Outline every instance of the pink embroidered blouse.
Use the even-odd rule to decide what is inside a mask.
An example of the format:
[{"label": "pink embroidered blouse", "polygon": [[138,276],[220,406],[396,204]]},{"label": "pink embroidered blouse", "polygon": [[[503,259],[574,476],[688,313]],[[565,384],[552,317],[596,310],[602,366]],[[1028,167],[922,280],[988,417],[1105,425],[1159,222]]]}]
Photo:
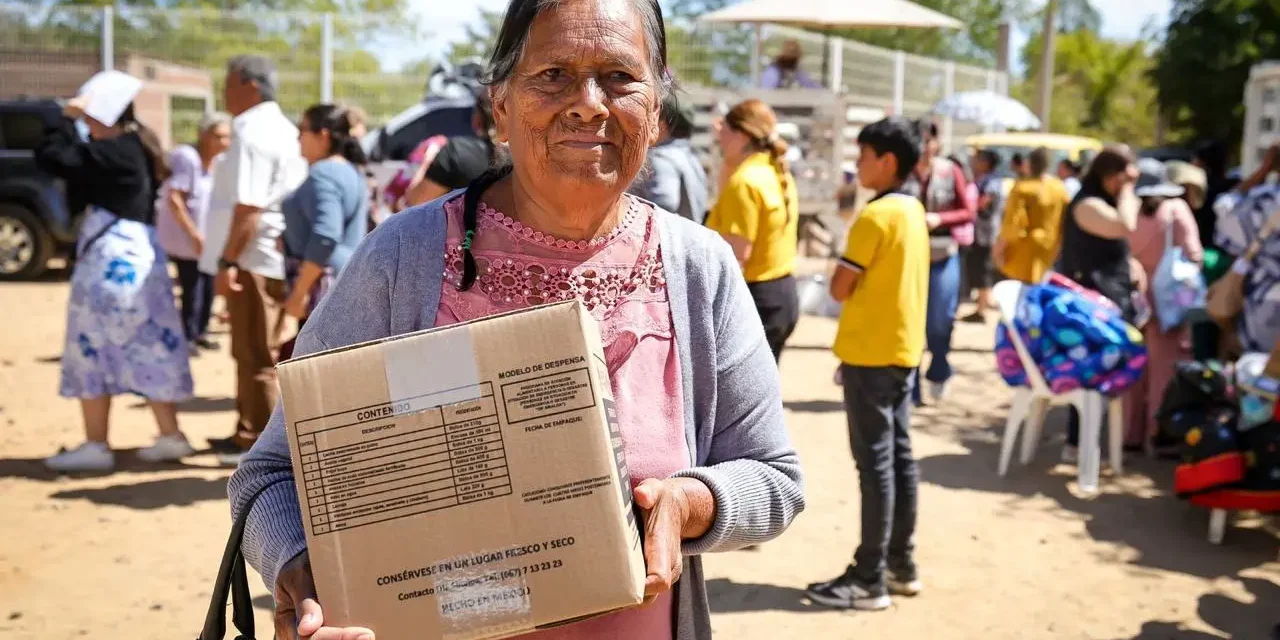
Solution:
[{"label": "pink embroidered blouse", "polygon": [[[445,204],[448,223],[444,284],[435,324],[441,326],[535,305],[575,299],[582,300],[599,324],[632,485],[648,478],[665,478],[691,464],[683,422],[683,399],[677,350],[673,332],[654,209],[628,196],[629,206],[622,222],[610,234],[587,241],[570,241],[539,233],[481,202],[472,250],[478,266],[478,278],[469,291],[456,289],[462,273],[462,196]],[[531,633],[520,637],[539,640],[579,640],[605,638],[638,638],[665,640],[672,638],[674,603],[669,592],[650,604],[565,626]]]}]

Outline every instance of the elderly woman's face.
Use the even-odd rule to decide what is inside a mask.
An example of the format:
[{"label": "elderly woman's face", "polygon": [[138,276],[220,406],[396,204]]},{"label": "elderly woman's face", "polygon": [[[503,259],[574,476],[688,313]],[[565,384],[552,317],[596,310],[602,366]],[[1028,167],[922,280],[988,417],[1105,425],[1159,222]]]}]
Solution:
[{"label": "elderly woman's face", "polygon": [[649,52],[639,16],[627,0],[569,0],[539,15],[532,25],[522,57],[508,85],[495,92],[494,115],[499,138],[508,141],[516,170],[534,175],[540,181],[568,182],[580,186],[627,188],[642,167],[647,149],[657,140],[659,103],[657,78],[649,67]]}]

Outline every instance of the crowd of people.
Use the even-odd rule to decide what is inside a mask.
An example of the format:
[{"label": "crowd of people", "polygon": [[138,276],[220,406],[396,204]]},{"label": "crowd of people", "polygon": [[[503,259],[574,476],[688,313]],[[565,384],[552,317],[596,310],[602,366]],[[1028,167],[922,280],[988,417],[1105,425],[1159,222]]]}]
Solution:
[{"label": "crowd of people", "polygon": [[[360,141],[367,123],[357,108],[315,104],[293,120],[275,102],[276,69],[261,55],[236,56],[228,65],[223,96],[228,113],[203,120],[196,143],[167,153],[129,106],[111,114],[94,106],[97,94],[68,100],[65,121],[42,141],[36,159],[92,205],[76,252],[60,393],[82,403],[86,442],[45,460],[56,471],[107,471],[115,465],[107,439],[111,397],[132,392],[150,401],[161,435],[138,457],[160,463],[196,453],[178,427],[176,404],[193,394],[189,357],[219,347],[208,335],[215,294],[224,298],[236,371],[236,422],[229,437],[209,441],[224,463],[239,465],[229,487],[235,513],[249,512],[244,554],[275,591],[279,634],[315,635],[324,623],[311,580],[295,492],[290,461],[273,367],[284,358],[560,300],[581,299],[600,324],[637,504],[659,523],[646,527],[647,606],[573,624],[576,636],[706,638],[711,633],[697,554],[763,543],[782,533],[804,506],[800,467],[783,423],[777,364],[800,317],[796,271],[800,200],[776,114],[760,99],[735,104],[714,125],[721,164],[715,189],[691,145],[693,114],[676,100],[657,0],[512,1],[497,37],[484,86],[476,90],[475,136],[424,141],[393,203],[399,211],[370,234],[370,193]],[[862,501],[861,541],[843,574],[806,589],[812,601],[839,608],[885,609],[892,595],[916,596],[923,588],[913,556],[919,474],[909,438],[912,404],[947,402],[953,372],[949,358],[958,309],[972,298],[977,310],[959,320],[984,322],[999,277],[1038,284],[1053,270],[1106,298],[1145,335],[1151,359],[1147,381],[1131,394],[1130,443],[1145,446],[1156,436],[1154,407],[1172,363],[1191,353],[1184,329],[1149,324],[1149,282],[1167,246],[1178,246],[1192,262],[1259,249],[1245,265],[1249,285],[1237,341],[1248,349],[1269,351],[1280,335],[1280,237],[1270,233],[1280,189],[1224,183],[1224,160],[1206,147],[1197,166],[1137,162],[1125,147],[1108,147],[1083,167],[1041,149],[1011,160],[1014,179],[1005,189],[1000,155],[981,150],[970,159],[943,157],[936,124],[894,117],[866,126],[859,135],[858,181],[876,194],[856,216],[829,289],[843,309],[833,341]],[[765,79],[779,87],[806,86],[797,46],[787,44]],[[140,82],[109,71],[99,90],[130,106]],[[1238,196],[1243,199],[1223,215],[1212,208]],[[1259,175],[1275,169],[1273,152]],[[88,122],[88,140],[73,124]]]},{"label": "crowd of people", "polygon": [[[176,405],[193,394],[189,358],[220,346],[208,334],[215,294],[223,296],[231,335],[230,351],[236,366],[236,422],[229,437],[209,440],[224,464],[234,465],[263,432],[276,402],[275,363],[289,352],[284,337],[288,317],[301,327],[368,231],[369,198],[359,140],[366,126],[359,110],[324,103],[307,109],[296,124],[275,102],[276,72],[271,61],[248,54],[229,61],[223,98],[230,115],[210,114],[200,123],[197,142],[164,153],[156,135],[136,119],[132,104],[142,84],[121,72],[104,72],[93,93],[66,101],[64,122],[46,135],[35,154],[41,168],[66,180],[69,188],[91,205],[77,246],[60,388],[62,395],[81,401],[86,442],[47,458],[46,465],[57,471],[108,471],[116,464],[107,439],[111,398],[132,392],[150,401],[161,433],[154,444],[137,452],[147,462],[173,461],[197,452],[178,427]],[[89,139],[82,138],[73,123],[82,119],[88,123]],[[175,303],[168,262],[172,262],[180,295]],[[120,113],[103,112],[98,104],[126,105]]]}]

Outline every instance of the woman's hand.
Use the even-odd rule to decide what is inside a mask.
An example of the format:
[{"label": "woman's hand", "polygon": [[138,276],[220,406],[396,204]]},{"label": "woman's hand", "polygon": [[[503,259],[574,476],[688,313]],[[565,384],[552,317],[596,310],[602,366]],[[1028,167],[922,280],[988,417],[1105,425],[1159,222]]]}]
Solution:
[{"label": "woman's hand", "polygon": [[315,597],[314,583],[309,562],[309,555],[304,551],[284,566],[276,580],[274,625],[276,640],[293,640],[298,637],[304,640],[376,640],[373,632],[367,628],[353,627],[344,628],[324,626],[323,612]]},{"label": "woman's hand", "polygon": [[194,253],[197,257],[203,254],[204,240],[204,235],[197,231],[191,231],[189,236]]},{"label": "woman's hand", "polygon": [[1005,239],[1001,238],[997,239],[992,249],[992,257],[993,263],[997,266],[1003,266],[1005,261],[1005,256],[1006,244]]},{"label": "woman's hand", "polygon": [[64,116],[72,120],[76,120],[84,115],[84,109],[88,100],[88,96],[78,96],[68,100],[65,104],[62,112]]},{"label": "woman's hand", "polygon": [[667,480],[651,479],[645,480],[633,490],[634,502],[643,511],[644,551],[647,573],[645,587],[645,604],[649,603],[662,593],[670,590],[681,576],[683,565],[681,546],[682,540],[699,538],[709,530],[714,519],[714,499],[708,487],[700,481],[692,478],[672,478]]},{"label": "woman's hand", "polygon": [[306,291],[296,287],[290,294],[284,305],[284,312],[289,316],[299,320],[305,319],[307,315],[307,309],[309,297]]},{"label": "woman's hand", "polygon": [[932,231],[938,228],[942,224],[942,219],[940,215],[936,213],[931,212],[926,214],[925,218],[928,230]]}]

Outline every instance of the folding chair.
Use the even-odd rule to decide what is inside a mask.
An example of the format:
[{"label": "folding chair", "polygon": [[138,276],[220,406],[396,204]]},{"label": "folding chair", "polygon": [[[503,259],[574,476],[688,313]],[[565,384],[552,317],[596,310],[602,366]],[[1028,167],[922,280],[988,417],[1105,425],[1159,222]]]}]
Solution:
[{"label": "folding chair", "polygon": [[1004,433],[998,471],[1001,477],[1006,476],[1018,433],[1025,421],[1026,428],[1021,448],[1021,462],[1024,466],[1032,460],[1039,441],[1045,417],[1052,406],[1074,406],[1078,411],[1080,428],[1080,454],[1078,464],[1078,481],[1082,491],[1090,493],[1097,491],[1100,472],[1101,456],[1099,437],[1104,412],[1109,416],[1109,443],[1111,467],[1117,475],[1122,473],[1124,422],[1123,401],[1119,398],[1110,399],[1096,391],[1080,389],[1060,394],[1054,393],[1045,381],[1014,325],[1018,304],[1024,292],[1024,283],[1007,279],[996,284],[993,293],[1001,312],[1001,319],[1026,373],[1030,387],[1020,387],[1015,390]]}]

